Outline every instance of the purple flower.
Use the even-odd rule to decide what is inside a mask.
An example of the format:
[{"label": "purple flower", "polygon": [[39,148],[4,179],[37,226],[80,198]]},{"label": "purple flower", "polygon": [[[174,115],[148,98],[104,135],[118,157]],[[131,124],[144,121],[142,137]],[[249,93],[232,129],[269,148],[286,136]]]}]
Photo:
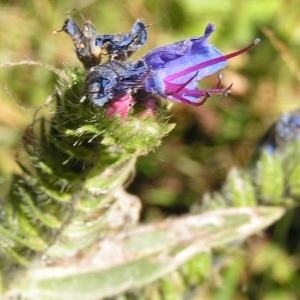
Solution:
[{"label": "purple flower", "polygon": [[215,30],[214,24],[208,24],[203,36],[180,41],[170,45],[159,47],[146,54],[143,58],[150,71],[144,82],[144,87],[147,92],[158,95],[164,98],[186,103],[197,106],[203,104],[207,97],[214,94],[225,94],[230,91],[231,86],[224,88],[220,88],[221,83],[220,80],[216,88],[207,90],[202,90],[198,89],[198,81],[209,75],[216,73],[227,65],[227,60],[248,50],[260,41],[256,40],[252,44],[245,48],[236,52],[226,55],[223,54],[212,45],[208,44],[209,37]]},{"label": "purple flower", "polygon": [[[119,115],[122,119],[126,118],[133,106],[138,111],[145,106],[145,114],[141,116],[155,115],[157,96],[164,98],[197,106],[202,105],[208,97],[214,94],[224,95],[231,90],[231,85],[221,89],[221,75],[216,87],[212,89],[202,90],[198,88],[198,82],[207,76],[215,73],[227,66],[227,60],[247,51],[259,42],[259,38],[245,48],[229,54],[225,55],[208,42],[210,35],[214,32],[215,28],[213,24],[208,24],[203,36],[183,40],[173,44],[156,48],[145,55],[140,61],[126,61],[129,56],[146,42],[147,33],[145,24],[137,20],[130,34],[101,35],[96,38],[93,30],[93,41],[96,41],[96,46],[105,48],[109,55],[109,59],[106,63],[98,64],[88,69],[87,80],[87,97],[96,105],[108,107],[107,116]],[[69,19],[65,23],[63,29],[68,32],[76,43],[83,44],[87,41],[77,25]],[[79,45],[76,49],[79,58],[83,58],[84,53],[80,51]]]}]

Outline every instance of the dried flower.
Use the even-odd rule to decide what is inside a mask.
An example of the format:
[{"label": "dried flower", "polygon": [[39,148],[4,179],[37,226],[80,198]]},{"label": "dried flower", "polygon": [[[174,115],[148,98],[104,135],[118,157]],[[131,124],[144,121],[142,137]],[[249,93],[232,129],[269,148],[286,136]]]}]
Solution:
[{"label": "dried flower", "polygon": [[133,62],[125,61],[127,62],[121,62],[114,60],[113,61],[96,66],[90,69],[90,72],[88,73],[87,80],[88,98],[98,105],[101,106],[110,100],[116,97],[122,97],[122,95],[130,94],[135,92],[138,88],[142,87],[144,81],[148,73],[147,67],[142,60]]},{"label": "dried flower", "polygon": [[142,20],[136,20],[130,33],[126,33],[108,34],[98,35],[94,26],[89,22],[85,22],[81,30],[79,25],[69,16],[60,31],[65,31],[71,38],[74,44],[76,53],[79,59],[87,70],[100,64],[103,56],[107,55],[109,61],[113,60],[124,61],[141,48],[147,42],[147,27]]},{"label": "dried flower", "polygon": [[130,33],[107,34],[99,35],[95,41],[95,45],[104,49],[110,57],[109,60],[125,60],[131,56],[131,55],[137,51],[146,43],[147,39],[147,27],[142,20],[137,20],[134,25]]},{"label": "dried flower", "polygon": [[96,46],[95,41],[97,34],[96,30],[90,22],[86,22],[83,26],[81,30],[77,23],[70,17],[68,17],[63,26],[61,30],[66,32],[71,37],[75,47],[75,51],[79,59],[83,64],[86,69],[89,69],[94,66],[98,65],[101,61],[101,55],[102,55],[100,47]]}]

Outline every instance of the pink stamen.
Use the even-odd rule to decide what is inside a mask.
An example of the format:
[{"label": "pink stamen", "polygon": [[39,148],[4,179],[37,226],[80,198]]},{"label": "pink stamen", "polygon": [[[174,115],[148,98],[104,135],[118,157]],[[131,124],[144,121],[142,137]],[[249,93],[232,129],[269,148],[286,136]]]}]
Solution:
[{"label": "pink stamen", "polygon": [[239,55],[243,53],[248,51],[249,50],[254,46],[258,44],[260,41],[260,39],[258,38],[254,40],[254,42],[245,48],[242,49],[235,52],[231,53],[227,55],[224,56],[228,59],[229,59]]},{"label": "pink stamen", "polygon": [[177,93],[184,89],[185,87],[197,77],[198,73],[198,72],[194,75],[184,83],[182,84],[178,84],[169,82],[165,82],[167,94],[168,95],[176,94]]},{"label": "pink stamen", "polygon": [[[222,89],[216,88],[217,89],[205,90],[192,90],[184,89],[179,93],[181,94],[172,95],[173,98],[176,99],[181,102],[189,104],[194,106],[198,106],[203,105],[210,96],[214,94],[226,94],[231,90],[232,86],[232,84],[226,88]],[[194,102],[185,98],[184,95],[188,96],[201,97],[205,97],[201,100],[200,98],[198,102]]]},{"label": "pink stamen", "polygon": [[[196,89],[192,90],[188,89],[183,89],[178,93],[175,94],[182,95],[186,95],[198,97],[204,96],[206,95],[206,91],[204,90],[200,90]],[[174,96],[171,94],[166,94],[169,96]]]},{"label": "pink stamen", "polygon": [[208,93],[211,95],[216,94],[223,94],[227,92],[231,89],[233,84],[229,85],[231,86],[222,89],[218,88],[214,89],[203,90],[199,90],[195,89],[195,90],[184,89],[179,93],[180,95],[183,94],[194,96],[196,97],[199,96],[199,97],[204,96]]},{"label": "pink stamen", "polygon": [[186,103],[193,106],[199,106],[203,105],[210,96],[211,95],[206,95],[202,100],[198,102],[194,102],[187,99],[178,95],[174,95],[173,97],[179,101],[183,103]]},{"label": "pink stamen", "polygon": [[200,96],[204,96],[208,94],[212,95],[217,94],[224,94],[230,91],[232,87],[233,84],[231,84],[231,85],[227,87],[222,89],[218,88],[205,90],[201,90],[193,89],[195,90],[184,89],[178,94],[180,95],[184,95],[184,94],[197,97],[197,96],[202,97]]},{"label": "pink stamen", "polygon": [[206,67],[212,65],[222,62],[239,55],[250,50],[253,46],[257,45],[260,41],[259,39],[255,39],[253,43],[246,47],[242,49],[235,52],[206,61],[188,68],[172,75],[166,77],[164,81],[171,81],[178,78],[182,77],[190,73],[197,71]]}]

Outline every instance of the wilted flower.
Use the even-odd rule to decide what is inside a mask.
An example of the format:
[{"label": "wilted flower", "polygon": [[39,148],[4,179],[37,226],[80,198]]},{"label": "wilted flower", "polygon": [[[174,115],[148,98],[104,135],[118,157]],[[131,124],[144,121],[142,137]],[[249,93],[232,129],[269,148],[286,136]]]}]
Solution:
[{"label": "wilted flower", "polygon": [[102,48],[106,50],[110,57],[110,59],[121,60],[125,60],[131,56],[131,55],[137,51],[146,43],[147,39],[147,27],[142,20],[137,20],[134,25],[130,33],[108,34],[99,35],[95,41],[95,45]]},{"label": "wilted flower", "polygon": [[121,62],[114,60],[113,61],[96,66],[90,69],[87,78],[87,86],[88,98],[98,105],[101,106],[107,102],[117,97],[122,100],[122,95],[130,94],[134,93],[137,89],[143,86],[143,83],[148,73],[147,67],[142,60],[131,62],[127,61]]},{"label": "wilted flower", "polygon": [[225,94],[230,91],[231,86],[224,88],[220,88],[220,79],[216,89],[204,90],[198,89],[198,81],[209,75],[216,73],[227,65],[227,60],[248,50],[254,45],[258,43],[259,39],[249,46],[236,52],[226,55],[223,54],[212,45],[208,45],[208,39],[215,29],[214,24],[208,24],[203,36],[184,40],[170,45],[159,47],[146,54],[143,58],[150,70],[149,74],[145,80],[144,87],[147,92],[157,94],[162,97],[181,102],[188,103],[194,105],[201,105],[208,96],[215,94]]},{"label": "wilted flower", "polygon": [[101,57],[102,55],[100,47],[96,46],[95,41],[97,34],[96,30],[90,22],[86,22],[83,26],[81,30],[76,22],[70,17],[68,17],[63,26],[61,30],[66,32],[71,37],[75,47],[75,51],[79,59],[83,64],[86,69],[88,69],[99,64],[101,61]]},{"label": "wilted flower", "polygon": [[82,28],[80,29],[79,25],[69,16],[60,31],[65,31],[71,38],[74,44],[76,53],[79,59],[83,64],[86,69],[89,69],[100,64],[103,56],[108,56],[109,60],[125,60],[142,47],[147,42],[147,27],[142,20],[136,20],[130,33],[126,33],[108,34],[98,35],[94,26],[89,22],[85,22]]}]

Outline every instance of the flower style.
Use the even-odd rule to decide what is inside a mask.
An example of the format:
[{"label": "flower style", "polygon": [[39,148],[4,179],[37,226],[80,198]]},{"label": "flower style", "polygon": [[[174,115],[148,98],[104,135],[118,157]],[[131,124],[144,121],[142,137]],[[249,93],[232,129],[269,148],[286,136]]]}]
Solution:
[{"label": "flower style", "polygon": [[231,58],[247,51],[260,41],[256,40],[252,44],[245,48],[236,52],[226,55],[223,54],[212,45],[208,44],[209,37],[215,30],[214,24],[208,24],[203,36],[180,41],[170,45],[159,47],[151,51],[143,57],[145,62],[151,71],[147,77],[144,84],[145,90],[150,93],[157,94],[162,97],[176,101],[186,103],[197,106],[202,105],[209,96],[215,94],[225,94],[230,91],[232,85],[226,88],[220,88],[221,82],[221,78],[219,78],[219,83],[215,89],[205,90],[198,89],[198,81],[209,75],[216,73],[227,65],[227,60]]}]

